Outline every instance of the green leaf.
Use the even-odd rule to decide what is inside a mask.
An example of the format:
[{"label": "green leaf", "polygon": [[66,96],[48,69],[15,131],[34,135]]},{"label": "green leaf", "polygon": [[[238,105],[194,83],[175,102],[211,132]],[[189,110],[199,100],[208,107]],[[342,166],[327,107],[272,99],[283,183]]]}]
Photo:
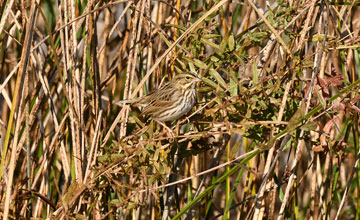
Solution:
[{"label": "green leaf", "polygon": [[176,62],[178,62],[178,63],[181,67],[182,69],[186,69],[186,65],[181,59],[177,58],[176,57]]},{"label": "green leaf", "polygon": [[190,71],[195,72],[196,72],[196,71],[195,67],[193,63],[189,62],[188,64]]},{"label": "green leaf", "polygon": [[315,122],[309,122],[307,123],[302,126],[301,125],[301,129],[303,129],[305,131],[313,131],[317,128],[318,124]]},{"label": "green leaf", "polygon": [[234,11],[232,19],[231,29],[232,31],[237,23],[238,19],[240,19],[239,16],[241,15],[242,5],[243,4],[237,4],[237,5]]},{"label": "green leaf", "polygon": [[223,51],[221,47],[215,43],[209,40],[202,38],[201,37],[200,42],[201,42],[206,45],[210,46],[218,50]]},{"label": "green leaf", "polygon": [[121,205],[124,203],[119,199],[114,199],[110,201],[110,204],[113,205]]},{"label": "green leaf", "polygon": [[208,39],[214,38],[218,38],[222,36],[219,34],[205,34],[207,35],[203,35],[202,37]]},{"label": "green leaf", "polygon": [[86,220],[89,218],[85,216],[80,214],[76,214],[75,217],[75,219],[80,220]]},{"label": "green leaf", "polygon": [[194,64],[200,68],[201,69],[207,69],[207,65],[201,61],[197,59],[194,59]]},{"label": "green leaf", "polygon": [[[202,78],[202,81],[207,84],[213,87],[213,88],[217,88],[218,86],[215,82],[211,80],[206,78]],[[218,89],[222,90],[224,89],[220,88]]]},{"label": "green leaf", "polygon": [[256,63],[254,61],[253,66],[253,72],[252,70],[253,74],[253,78],[252,80],[253,86],[256,86],[258,84],[258,80],[259,76],[258,75],[258,71]]},{"label": "green leaf", "polygon": [[230,80],[230,95],[233,97],[237,95],[238,93],[238,85],[236,81],[234,81],[231,77]]},{"label": "green leaf", "polygon": [[171,44],[167,39],[162,33],[162,32],[159,31],[158,33],[161,39],[165,42],[168,47],[172,46],[171,45]]},{"label": "green leaf", "polygon": [[298,125],[300,122],[300,121],[304,116],[306,108],[306,105],[304,101],[302,101],[301,105],[289,121],[287,127],[288,132],[290,132],[294,130]]},{"label": "green leaf", "polygon": [[232,51],[233,51],[235,46],[235,42],[234,37],[232,32],[229,37],[228,42],[229,50]]},{"label": "green leaf", "polygon": [[224,80],[216,70],[211,68],[209,71],[209,74],[214,77],[217,82],[225,89],[229,88],[228,87],[225,81]]},{"label": "green leaf", "polygon": [[211,56],[210,59],[210,60],[214,62],[218,62],[219,60],[219,58],[215,56]]}]

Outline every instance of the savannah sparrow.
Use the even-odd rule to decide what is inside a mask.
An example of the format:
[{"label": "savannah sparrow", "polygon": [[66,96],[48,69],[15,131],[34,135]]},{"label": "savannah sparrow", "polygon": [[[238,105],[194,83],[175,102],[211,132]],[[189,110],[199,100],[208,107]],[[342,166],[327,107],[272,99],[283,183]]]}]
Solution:
[{"label": "savannah sparrow", "polygon": [[144,107],[141,114],[144,115],[150,116],[156,121],[163,122],[176,120],[189,112],[192,108],[195,103],[197,95],[196,94],[196,83],[201,81],[199,77],[195,73],[191,72],[183,72],[185,73],[178,74],[169,82],[144,97],[140,97],[132,100],[117,101],[119,102],[114,103],[118,105],[129,104],[139,107]]}]

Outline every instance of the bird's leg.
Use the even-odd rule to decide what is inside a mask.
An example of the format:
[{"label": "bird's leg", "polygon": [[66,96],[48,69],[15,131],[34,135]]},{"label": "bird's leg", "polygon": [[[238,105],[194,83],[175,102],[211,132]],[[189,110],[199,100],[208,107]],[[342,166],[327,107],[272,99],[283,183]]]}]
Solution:
[{"label": "bird's leg", "polygon": [[186,116],[185,119],[187,122],[188,123],[190,123],[190,118]]},{"label": "bird's leg", "polygon": [[169,133],[167,133],[169,138],[174,138],[175,136],[174,132],[167,126],[166,125],[166,124],[160,121],[156,120],[156,122],[163,126],[168,132]]},{"label": "bird's leg", "polygon": [[[181,134],[179,132],[181,124],[181,122],[179,119],[176,124],[176,128],[175,126],[176,130],[175,129],[176,133],[177,134]],[[189,117],[185,117],[186,122],[189,123],[190,123],[190,121]]]}]

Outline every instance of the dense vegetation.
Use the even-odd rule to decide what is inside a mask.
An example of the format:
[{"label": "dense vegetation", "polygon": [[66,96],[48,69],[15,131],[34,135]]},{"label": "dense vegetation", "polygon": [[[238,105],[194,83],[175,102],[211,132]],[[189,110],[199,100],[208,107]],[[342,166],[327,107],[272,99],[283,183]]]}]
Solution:
[{"label": "dense vegetation", "polygon": [[[15,1],[0,2],[0,136],[1,157],[0,176],[0,215],[2,219],[41,218],[64,219],[294,219],[360,219],[359,125],[360,35],[360,4],[356,1],[345,2],[313,0],[293,1],[191,0],[81,1],[77,0]],[[146,95],[183,71],[193,71],[203,79],[198,86],[198,100],[190,114],[176,121],[166,123],[175,136],[154,120],[140,114],[141,109],[127,105],[120,107],[112,103],[119,100],[128,100]]]}]

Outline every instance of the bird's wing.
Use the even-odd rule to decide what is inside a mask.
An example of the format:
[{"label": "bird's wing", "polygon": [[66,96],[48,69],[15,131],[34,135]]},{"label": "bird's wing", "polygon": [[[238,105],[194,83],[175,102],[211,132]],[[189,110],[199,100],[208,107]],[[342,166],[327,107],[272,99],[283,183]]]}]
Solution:
[{"label": "bird's wing", "polygon": [[143,109],[142,114],[144,115],[151,114],[167,107],[172,105],[174,102],[174,100],[178,99],[179,94],[178,90],[175,90],[170,87],[166,87],[159,90],[157,90],[153,95],[152,99],[148,105]]}]

